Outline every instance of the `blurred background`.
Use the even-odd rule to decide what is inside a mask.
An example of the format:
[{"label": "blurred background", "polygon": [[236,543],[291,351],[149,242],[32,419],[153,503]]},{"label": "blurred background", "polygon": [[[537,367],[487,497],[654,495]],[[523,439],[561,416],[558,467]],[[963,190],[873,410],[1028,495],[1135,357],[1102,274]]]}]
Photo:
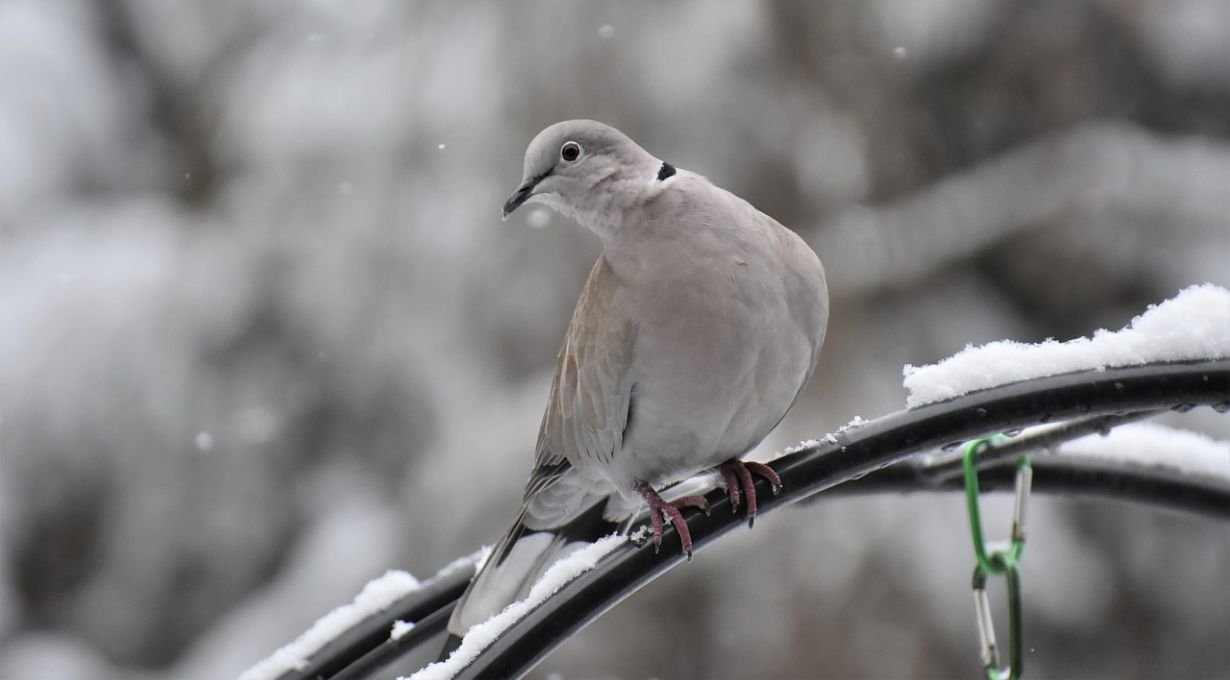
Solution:
[{"label": "blurred background", "polygon": [[[901,365],[930,363],[975,342],[1068,338],[1123,324],[1192,282],[1230,283],[1230,10],[1225,0],[1011,0],[443,2],[312,0],[0,0],[0,679],[228,678],[274,650],[390,567],[424,575],[500,536],[518,505],[559,341],[599,243],[574,224],[534,206],[501,224],[498,208],[520,179],[522,151],[536,132],[556,120],[590,116],[618,126],[657,156],[708,176],[798,231],[827,263],[833,298],[831,331],[815,379],[787,421],[761,447],[765,453],[904,406]],[[740,531],[626,601],[541,664],[535,678],[971,678],[979,669],[968,582],[972,561],[961,498],[954,495],[819,500]],[[1224,523],[1113,502],[1047,497],[1034,504],[1024,572],[1027,668],[1032,678],[1226,677],[1230,672],[1230,535]],[[1204,408],[1172,421],[1226,440],[1229,420]],[[997,528],[1008,498],[989,504]]]}]

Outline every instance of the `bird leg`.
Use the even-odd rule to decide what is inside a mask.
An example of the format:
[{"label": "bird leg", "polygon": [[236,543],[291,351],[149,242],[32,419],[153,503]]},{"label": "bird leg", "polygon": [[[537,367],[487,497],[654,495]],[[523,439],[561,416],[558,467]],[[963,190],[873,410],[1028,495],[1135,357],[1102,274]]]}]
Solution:
[{"label": "bird leg", "polygon": [[725,480],[732,507],[732,512],[737,510],[740,500],[740,491],[746,499],[749,528],[753,527],[757,509],[757,497],[752,472],[770,482],[774,495],[777,495],[782,487],[781,479],[773,469],[761,463],[751,461],[746,462],[735,459],[730,459],[722,464],[719,469]]},{"label": "bird leg", "polygon": [[[635,489],[648,504],[655,552],[660,548],[664,526],[664,517],[669,519],[680,537],[682,550],[690,561],[692,554],[692,541],[688,527],[676,503],[686,507],[703,507],[707,510],[707,505],[702,498],[693,496],[681,498],[674,504],[666,501],[647,483],[642,481],[636,484]],[[703,505],[695,503],[698,498]]]}]

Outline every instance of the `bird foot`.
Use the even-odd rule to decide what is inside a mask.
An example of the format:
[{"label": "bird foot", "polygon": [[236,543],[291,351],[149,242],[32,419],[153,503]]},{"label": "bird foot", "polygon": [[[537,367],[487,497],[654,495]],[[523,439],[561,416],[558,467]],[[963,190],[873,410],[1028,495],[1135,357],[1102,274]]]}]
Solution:
[{"label": "bird foot", "polygon": [[702,496],[687,496],[668,503],[646,482],[638,482],[635,489],[648,504],[653,541],[656,553],[660,548],[664,524],[664,518],[669,519],[680,537],[682,550],[690,562],[692,555],[692,541],[687,523],[683,518],[680,507],[693,507],[701,509],[708,514],[708,503]]},{"label": "bird foot", "polygon": [[746,500],[749,528],[753,527],[757,511],[757,494],[752,476],[753,473],[769,481],[774,495],[778,494],[783,486],[780,477],[770,466],[757,462],[731,459],[719,466],[719,470],[724,477],[733,512],[737,512],[740,502],[741,494]]},{"label": "bird foot", "polygon": [[670,505],[681,510],[685,508],[695,508],[701,510],[706,516],[710,516],[709,503],[703,495],[689,495],[670,501]]}]

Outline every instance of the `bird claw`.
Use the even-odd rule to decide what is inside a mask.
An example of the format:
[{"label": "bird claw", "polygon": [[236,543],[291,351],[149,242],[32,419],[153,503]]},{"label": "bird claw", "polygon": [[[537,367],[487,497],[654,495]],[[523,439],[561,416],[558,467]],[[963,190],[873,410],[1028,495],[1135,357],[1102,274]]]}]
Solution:
[{"label": "bird claw", "polygon": [[738,477],[733,467],[727,464],[723,464],[719,469],[724,478],[731,506],[732,515],[737,513],[740,503],[740,486]]},{"label": "bird claw", "polygon": [[775,496],[779,495],[783,487],[782,481],[780,477],[773,468],[765,464],[754,461],[747,461],[742,463],[749,471],[769,481],[771,485],[772,492]]},{"label": "bird claw", "polygon": [[670,504],[676,508],[681,510],[685,508],[695,508],[701,510],[706,516],[710,516],[710,509],[707,499],[701,495],[689,495],[671,501]]},{"label": "bird claw", "polygon": [[[635,488],[649,506],[651,526],[656,555],[660,548],[664,526],[664,519],[669,519],[680,538],[682,550],[690,562],[692,555],[692,541],[688,526],[677,506],[666,501],[645,482],[639,482]],[[677,501],[691,507],[703,507],[694,503],[695,499],[700,497],[685,497]],[[707,509],[707,505],[701,497],[702,506]]]},{"label": "bird claw", "polygon": [[753,527],[758,508],[758,500],[752,473],[769,480],[774,496],[778,495],[783,485],[779,476],[770,466],[757,462],[746,462],[735,459],[731,459],[722,464],[719,469],[725,480],[733,511],[737,511],[740,498],[740,490],[746,500],[749,529]]},{"label": "bird claw", "polygon": [[[680,538],[682,551],[690,562],[693,552],[693,546],[689,528],[681,513],[682,508],[697,508],[709,516],[710,510],[707,500],[701,495],[684,496],[671,502],[665,501],[648,483],[640,482],[634,488],[648,504],[651,532],[656,554],[660,553],[665,522],[669,521]],[[746,500],[749,529],[753,527],[758,508],[758,500],[752,473],[769,481],[774,495],[778,494],[783,486],[779,475],[769,466],[756,462],[744,462],[737,459],[731,459],[721,464],[718,469],[724,478],[733,513],[737,513],[741,500]]]}]

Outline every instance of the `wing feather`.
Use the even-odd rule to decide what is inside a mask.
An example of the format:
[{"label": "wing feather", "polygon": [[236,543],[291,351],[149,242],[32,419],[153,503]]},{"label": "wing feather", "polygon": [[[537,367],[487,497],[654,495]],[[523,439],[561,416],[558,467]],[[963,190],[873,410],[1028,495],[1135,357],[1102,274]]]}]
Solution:
[{"label": "wing feather", "polygon": [[557,358],[557,368],[539,432],[534,469],[525,491],[526,500],[553,484],[572,467],[609,462],[622,444],[622,436],[627,419],[631,388],[628,370],[634,354],[636,327],[631,318],[620,309],[620,284],[604,258],[600,257],[594,265],[579,300]]}]

